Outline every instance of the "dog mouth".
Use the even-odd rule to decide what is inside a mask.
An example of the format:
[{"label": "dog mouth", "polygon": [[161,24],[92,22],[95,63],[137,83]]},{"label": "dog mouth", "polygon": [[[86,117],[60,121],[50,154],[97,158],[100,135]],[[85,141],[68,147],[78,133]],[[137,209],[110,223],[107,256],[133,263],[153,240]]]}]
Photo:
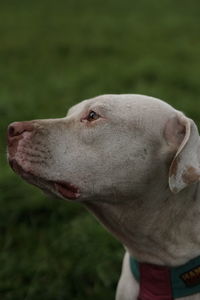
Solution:
[{"label": "dog mouth", "polygon": [[30,172],[25,171],[22,166],[19,165],[15,159],[9,160],[9,162],[12,169],[24,179],[28,182],[38,187],[48,193],[57,195],[70,200],[76,200],[80,195],[78,187],[68,182],[62,181],[57,181],[47,180],[41,177],[37,176]]},{"label": "dog mouth", "polygon": [[51,182],[53,185],[56,191],[60,194],[65,198],[72,199],[76,199],[80,196],[79,191],[77,187],[70,183],[61,181],[62,182],[56,181],[55,182]]}]

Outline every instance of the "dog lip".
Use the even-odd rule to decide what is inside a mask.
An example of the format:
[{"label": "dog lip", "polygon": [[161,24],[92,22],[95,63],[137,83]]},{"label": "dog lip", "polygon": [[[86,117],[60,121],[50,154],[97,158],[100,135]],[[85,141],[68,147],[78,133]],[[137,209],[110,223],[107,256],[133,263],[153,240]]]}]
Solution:
[{"label": "dog lip", "polygon": [[[56,181],[46,180],[35,175],[30,172],[25,171],[18,163],[15,159],[9,159],[9,163],[12,169],[17,173],[23,178],[32,184],[37,186],[43,189],[48,190],[48,186],[52,188],[58,193],[65,198],[72,200],[78,199],[80,195],[79,190],[76,186],[70,183],[63,181]],[[43,186],[41,187],[38,183],[40,181],[47,186]]]},{"label": "dog lip", "polygon": [[53,182],[55,190],[64,197],[69,199],[73,200],[77,199],[80,195],[78,188],[74,185],[70,183],[62,181],[57,181]]},{"label": "dog lip", "polygon": [[25,179],[28,179],[26,178],[33,175],[29,172],[26,172],[17,162],[15,159],[9,159],[9,163],[14,172],[18,173],[19,174]]}]

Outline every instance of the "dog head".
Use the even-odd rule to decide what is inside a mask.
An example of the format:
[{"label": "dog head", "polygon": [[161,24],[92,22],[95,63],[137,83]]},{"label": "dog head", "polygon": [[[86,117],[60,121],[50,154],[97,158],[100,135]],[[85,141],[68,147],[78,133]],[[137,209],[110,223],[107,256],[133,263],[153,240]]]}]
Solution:
[{"label": "dog head", "polygon": [[43,189],[60,197],[80,201],[100,201],[107,202],[128,201],[141,195],[153,189],[163,189],[167,186],[173,193],[177,193],[187,186],[199,180],[200,173],[199,162],[199,134],[194,122],[164,102],[154,98],[138,95],[104,95],[81,102],[70,109],[66,117],[59,119],[36,120],[27,122],[16,122],[11,124],[8,129],[8,158],[12,169],[29,182]]}]

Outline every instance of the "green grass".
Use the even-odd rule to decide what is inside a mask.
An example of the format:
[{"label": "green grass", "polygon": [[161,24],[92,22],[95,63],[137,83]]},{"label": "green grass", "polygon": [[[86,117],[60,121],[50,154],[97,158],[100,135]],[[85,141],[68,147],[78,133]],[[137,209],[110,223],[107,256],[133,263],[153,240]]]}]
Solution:
[{"label": "green grass", "polygon": [[121,1],[117,0],[70,0],[64,1],[40,0],[9,0],[0,2],[0,198],[0,299],[9,300],[53,300],[114,299],[114,292],[119,275],[123,249],[121,245],[111,237],[83,207],[54,199],[48,198],[35,188],[25,183],[10,170],[6,162],[6,128],[11,121],[64,116],[70,106],[86,98],[105,93],[137,93],[151,95],[165,100],[186,113],[199,124],[200,116],[200,27],[199,16],[200,2],[196,0],[192,2],[175,0],[152,1],[146,0],[137,1],[129,0]]}]

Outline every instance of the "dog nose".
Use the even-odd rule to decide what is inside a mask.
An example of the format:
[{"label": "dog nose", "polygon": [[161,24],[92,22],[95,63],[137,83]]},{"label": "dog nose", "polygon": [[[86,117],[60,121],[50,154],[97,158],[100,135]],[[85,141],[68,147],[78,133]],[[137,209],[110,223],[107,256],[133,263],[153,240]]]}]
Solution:
[{"label": "dog nose", "polygon": [[21,135],[23,132],[28,131],[33,131],[34,127],[32,123],[33,122],[13,122],[15,123],[11,123],[8,128],[8,137],[10,138]]}]

